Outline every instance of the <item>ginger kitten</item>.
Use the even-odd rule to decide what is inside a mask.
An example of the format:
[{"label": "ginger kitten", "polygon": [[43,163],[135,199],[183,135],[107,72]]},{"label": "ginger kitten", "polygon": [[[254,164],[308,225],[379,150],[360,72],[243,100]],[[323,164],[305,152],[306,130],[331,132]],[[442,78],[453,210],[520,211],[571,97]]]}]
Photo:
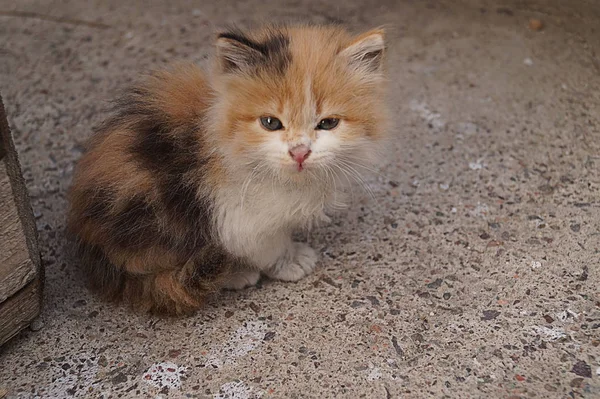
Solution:
[{"label": "ginger kitten", "polygon": [[384,136],[386,116],[383,89],[384,31],[376,29],[354,37],[338,26],[282,26],[246,32],[235,30],[219,34],[216,44],[216,58],[210,74],[191,64],[155,73],[130,90],[116,104],[114,113],[90,139],[89,148],[77,165],[70,196],[69,231],[75,236],[82,264],[93,287],[108,298],[130,302],[139,310],[174,315],[189,314],[201,306],[206,296],[223,288],[239,289],[256,284],[261,274],[278,280],[297,281],[313,271],[318,255],[307,244],[291,240],[293,231],[327,219],[326,212],[344,206],[347,189],[362,181],[359,174],[375,160]]}]

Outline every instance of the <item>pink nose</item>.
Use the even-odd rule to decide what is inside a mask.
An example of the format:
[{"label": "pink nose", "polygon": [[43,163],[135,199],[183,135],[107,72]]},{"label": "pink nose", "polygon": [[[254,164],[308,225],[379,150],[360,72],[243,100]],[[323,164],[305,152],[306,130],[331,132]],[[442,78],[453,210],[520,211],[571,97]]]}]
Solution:
[{"label": "pink nose", "polygon": [[289,150],[289,152],[290,156],[300,165],[308,158],[311,152],[310,148],[306,145],[299,145]]}]

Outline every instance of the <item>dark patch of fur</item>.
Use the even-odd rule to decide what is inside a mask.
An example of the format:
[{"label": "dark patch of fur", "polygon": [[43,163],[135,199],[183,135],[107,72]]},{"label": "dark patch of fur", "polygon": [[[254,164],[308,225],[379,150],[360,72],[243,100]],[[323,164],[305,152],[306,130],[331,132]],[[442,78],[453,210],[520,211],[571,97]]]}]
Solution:
[{"label": "dark patch of fur", "polygon": [[130,151],[135,154],[142,162],[146,168],[159,173],[165,169],[171,167],[170,163],[177,160],[178,151],[177,144],[174,139],[168,136],[168,127],[163,125],[163,122],[154,118],[149,119],[137,124],[136,129],[137,137]]},{"label": "dark patch of fur", "polygon": [[291,62],[292,56],[288,49],[289,43],[289,39],[281,34],[276,34],[261,44],[268,55],[268,61],[271,67],[275,69],[277,73],[284,74]]},{"label": "dark patch of fur", "polygon": [[168,214],[171,219],[186,226],[187,234],[177,239],[174,243],[180,251],[182,251],[190,256],[199,249],[205,246],[211,239],[210,205],[208,203],[208,199],[199,199],[196,192],[197,190],[194,185],[184,183],[181,178],[169,181],[165,180],[161,182],[161,187],[162,199]]},{"label": "dark patch of fur", "polygon": [[85,274],[91,289],[100,293],[106,299],[113,301],[119,300],[124,288],[126,273],[110,263],[101,248],[95,245],[89,245],[80,241],[77,243],[76,254],[81,262],[82,270]]},{"label": "dark patch of fur", "polygon": [[[210,246],[206,246],[195,254],[194,263],[196,266],[192,275],[192,280],[198,282],[205,281],[209,281],[215,278],[222,273],[223,264],[229,264],[231,267],[232,260],[226,252],[222,248],[212,245]],[[201,265],[203,267],[197,267]]]},{"label": "dark patch of fur", "polygon": [[157,238],[160,234],[157,224],[157,217],[151,205],[142,197],[133,197],[127,204],[124,209],[114,215],[109,219],[110,223],[110,239],[112,244],[117,248],[133,250],[139,249],[143,249],[156,244]]},{"label": "dark patch of fur", "polygon": [[100,187],[94,190],[89,189],[85,191],[85,195],[89,200],[88,206],[83,210],[82,217],[91,219],[100,223],[108,217],[115,195],[113,191],[106,188]]},{"label": "dark patch of fur", "polygon": [[[255,42],[250,39],[239,29],[232,28],[229,31],[220,33],[217,38],[224,38],[230,40],[235,41],[253,51],[248,51],[248,64],[253,67],[256,71],[263,69],[280,74],[284,74],[291,62],[291,53],[289,50],[289,38],[279,31],[275,30],[269,32],[268,37],[264,42]],[[238,67],[230,62],[225,63],[225,71],[230,72],[235,71]],[[256,52],[260,53],[263,57],[255,57]]]},{"label": "dark patch of fur", "polygon": [[259,52],[266,56],[268,53],[264,52],[262,46],[259,44],[254,42],[247,37],[245,35],[241,30],[232,30],[228,32],[223,32],[218,35],[218,38],[223,38],[231,40],[236,41],[246,46]]},{"label": "dark patch of fur", "polygon": [[170,219],[169,224],[185,225],[187,233],[181,237],[172,237],[171,242],[179,250],[183,250],[190,255],[199,248],[205,245],[210,239],[210,209],[207,198],[198,198],[198,183],[193,176],[200,176],[202,167],[206,164],[207,160],[201,157],[200,145],[199,140],[195,132],[197,121],[188,121],[189,125],[175,125],[169,122],[169,118],[158,111],[152,112],[150,106],[137,99],[130,104],[124,104],[124,110],[130,109],[145,117],[133,125],[136,137],[129,151],[135,159],[139,160],[140,166],[152,172],[155,177],[159,194],[161,208]]}]

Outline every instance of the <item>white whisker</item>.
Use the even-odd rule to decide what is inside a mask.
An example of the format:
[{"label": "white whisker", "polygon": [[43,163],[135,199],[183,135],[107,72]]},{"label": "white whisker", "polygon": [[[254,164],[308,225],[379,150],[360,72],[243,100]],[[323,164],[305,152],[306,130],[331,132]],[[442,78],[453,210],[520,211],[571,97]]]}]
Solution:
[{"label": "white whisker", "polygon": [[339,164],[343,165],[345,170],[353,177],[356,182],[363,186],[363,187],[367,192],[373,199],[377,199],[375,195],[370,187],[363,178],[358,171],[344,160],[340,159],[338,159]]}]

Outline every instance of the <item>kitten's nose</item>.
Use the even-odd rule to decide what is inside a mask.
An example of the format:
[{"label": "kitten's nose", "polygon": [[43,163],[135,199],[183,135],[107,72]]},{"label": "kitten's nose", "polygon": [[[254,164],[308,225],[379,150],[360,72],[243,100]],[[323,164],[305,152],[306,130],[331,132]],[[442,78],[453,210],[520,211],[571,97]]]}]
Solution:
[{"label": "kitten's nose", "polygon": [[293,159],[300,165],[308,158],[311,152],[309,146],[302,144],[301,144],[289,150],[289,153],[292,158]]}]

